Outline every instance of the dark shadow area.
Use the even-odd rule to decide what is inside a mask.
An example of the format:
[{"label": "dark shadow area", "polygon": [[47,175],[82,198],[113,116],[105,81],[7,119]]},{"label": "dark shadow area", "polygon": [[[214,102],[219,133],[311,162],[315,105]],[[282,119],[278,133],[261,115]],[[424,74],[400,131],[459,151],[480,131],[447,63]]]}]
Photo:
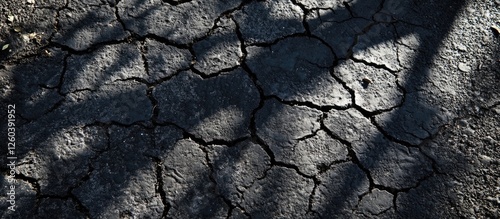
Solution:
[{"label": "dark shadow area", "polygon": [[[223,1],[209,8],[214,9],[196,17],[210,20],[195,27],[209,31],[179,33],[155,18],[155,14],[174,11],[180,18],[171,18],[194,22],[187,12],[178,14],[172,7],[187,7],[190,1],[149,2],[145,1],[102,3],[119,17],[110,29],[125,28],[119,40],[104,30],[84,46],[57,40],[42,48],[50,53],[23,58],[7,57],[0,67],[2,85],[13,87],[11,93],[2,98],[1,117],[6,121],[6,105],[16,103],[16,153],[20,168],[16,174],[19,187],[18,214],[45,218],[54,213],[75,218],[120,217],[187,218],[242,217],[265,218],[284,217],[309,218],[354,217],[437,218],[459,216],[460,212],[451,210],[449,203],[454,203],[452,177],[439,168],[466,160],[461,153],[455,151],[448,162],[437,160],[430,145],[434,140],[454,118],[438,119],[441,115],[427,100],[432,93],[425,91],[432,65],[459,12],[466,6],[466,0],[437,2],[404,1],[396,3],[389,1],[378,2],[358,1],[343,4],[334,10],[307,9],[306,4],[296,4],[309,16],[298,23],[304,30],[278,32],[272,41],[245,46],[248,35],[244,26],[253,26],[234,17],[235,13],[261,1]],[[367,69],[383,71],[395,78],[394,87],[401,95],[401,101],[392,100],[380,110],[361,105],[356,99],[381,81],[365,78],[346,79],[340,69],[351,63],[365,65]],[[498,64],[497,60],[483,64],[474,80],[485,100],[498,95]],[[339,148],[335,158],[324,158],[314,169],[307,166],[290,152],[303,147],[321,148],[318,142]],[[240,49],[242,55],[227,56],[234,62],[212,71],[197,64],[202,61],[217,63],[208,49],[225,43],[232,49]],[[392,49],[401,55],[401,48],[411,51],[412,60],[387,63],[371,51]],[[315,94],[328,92],[327,85],[344,91],[351,103],[325,102]],[[78,20],[59,39],[81,34],[78,29],[100,19],[91,13]],[[270,13],[258,14],[260,20],[297,25],[296,19],[276,18],[270,8]],[[283,44],[294,38],[303,40],[305,46],[296,41],[297,48],[323,48],[324,53],[295,51],[294,46]],[[2,186],[6,187],[7,159],[1,159]],[[273,53],[279,50],[285,46],[283,63],[274,62]],[[330,29],[315,30],[311,23],[333,23]],[[328,34],[340,37],[342,45],[333,44]],[[446,145],[438,145],[441,154],[452,154]],[[372,203],[370,197],[379,195],[385,198]],[[362,15],[363,11],[378,14],[367,18]],[[347,114],[359,120],[349,124]],[[417,41],[402,40],[417,35]],[[382,206],[379,212],[367,206]],[[5,212],[1,218],[16,217]],[[7,154],[7,147],[1,147],[0,153]],[[348,20],[325,21],[337,17]],[[188,29],[195,24],[189,23],[181,29]],[[363,54],[376,57],[367,61]],[[1,135],[0,140],[7,143],[6,135]],[[343,22],[359,26],[345,27]],[[351,127],[354,134],[344,134]],[[339,114],[344,120],[333,120]],[[2,130],[7,130],[6,124],[2,123]],[[68,8],[57,11],[73,11]]]}]

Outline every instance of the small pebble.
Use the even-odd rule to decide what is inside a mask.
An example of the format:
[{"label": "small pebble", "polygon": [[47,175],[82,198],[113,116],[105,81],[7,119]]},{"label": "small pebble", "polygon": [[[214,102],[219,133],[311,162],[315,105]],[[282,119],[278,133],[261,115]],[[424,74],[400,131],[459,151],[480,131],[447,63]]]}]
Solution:
[{"label": "small pebble", "polygon": [[480,161],[486,164],[490,164],[491,163],[493,159],[491,157],[484,155],[479,155],[480,159]]},{"label": "small pebble", "polygon": [[459,63],[458,67],[460,71],[466,72],[470,72],[471,71],[471,67],[467,65],[464,63]]},{"label": "small pebble", "polygon": [[467,51],[467,47],[462,44],[460,44],[456,45],[456,46],[459,51],[466,52]]}]

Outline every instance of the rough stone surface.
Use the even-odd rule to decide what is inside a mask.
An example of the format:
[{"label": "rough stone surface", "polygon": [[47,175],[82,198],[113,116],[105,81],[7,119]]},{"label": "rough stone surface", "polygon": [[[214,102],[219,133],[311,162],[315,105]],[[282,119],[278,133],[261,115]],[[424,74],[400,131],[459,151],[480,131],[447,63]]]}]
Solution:
[{"label": "rough stone surface", "polygon": [[64,93],[87,89],[92,90],[97,90],[101,85],[110,84],[118,80],[123,80],[133,78],[146,78],[146,73],[143,62],[140,55],[138,45],[128,44],[119,44],[115,45],[105,46],[95,52],[81,56],[70,56],[67,61],[68,67],[65,73],[63,84],[60,90]]},{"label": "rough stone surface", "polygon": [[127,129],[113,126],[109,131],[109,148],[101,154],[92,165],[93,169],[88,178],[84,182],[72,191],[75,195],[89,211],[91,216],[97,218],[107,218],[116,217],[119,215],[127,215],[131,217],[150,218],[159,218],[165,209],[160,196],[156,189],[157,184],[156,169],[156,165],[151,158],[145,155],[147,148],[152,146],[152,138],[149,132],[140,127],[136,126]]},{"label": "rough stone surface", "polygon": [[5,2],[0,6],[3,12],[0,17],[2,21],[0,25],[0,40],[2,47],[8,44],[8,48],[0,52],[0,60],[2,60],[8,56],[19,58],[29,56],[35,56],[40,53],[40,48],[47,46],[50,42],[51,36],[55,34],[57,31],[54,27],[57,21],[58,5],[62,2],[52,2],[40,7],[35,7],[28,5],[21,1],[17,2]]},{"label": "rough stone surface", "polygon": [[353,147],[362,165],[370,171],[374,184],[397,189],[409,188],[417,185],[419,181],[430,175],[432,171],[431,161],[426,158],[418,149],[412,148],[407,148],[404,146],[390,142],[385,139],[375,139],[373,143],[354,143]]},{"label": "rough stone surface", "polygon": [[38,118],[49,111],[54,105],[64,98],[58,94],[56,88],[59,84],[60,79],[63,72],[64,65],[63,61],[65,53],[58,49],[51,49],[49,53],[53,54],[49,57],[38,57],[31,59],[29,59],[16,66],[8,66],[5,70],[12,72],[14,83],[15,83],[13,95],[20,100],[23,100],[18,107],[20,115],[27,119],[33,119]]},{"label": "rough stone surface", "polygon": [[99,6],[86,5],[82,2],[73,5],[66,9],[59,11],[59,21],[58,26],[59,30],[54,35],[54,41],[61,44],[69,47],[75,50],[85,50],[98,43],[102,43],[107,42],[121,40],[125,39],[128,35],[121,24],[117,19],[115,15],[115,9],[106,5]]},{"label": "rough stone surface", "polygon": [[194,44],[193,49],[196,57],[196,61],[193,67],[207,75],[214,74],[222,70],[231,68],[237,66],[244,53],[241,50],[241,44],[236,33],[236,25],[231,19],[224,19],[217,24],[218,26],[207,38]]},{"label": "rough stone surface", "polygon": [[96,121],[107,123],[112,122],[116,122],[129,125],[135,122],[149,120],[153,112],[151,101],[147,98],[146,85],[132,81],[124,81],[122,82],[116,82],[112,85],[104,85],[95,91],[89,91],[85,90],[67,95],[67,101],[50,117],[56,117],[64,114],[68,122],[75,124],[89,123]]},{"label": "rough stone surface", "polygon": [[397,189],[409,188],[415,186],[419,181],[432,173],[431,161],[416,148],[408,148],[402,145],[387,140],[368,119],[364,118],[361,113],[352,109],[344,111],[333,111],[327,115],[324,124],[335,135],[346,140],[351,140],[352,147],[361,165],[370,171],[374,184]]},{"label": "rough stone surface", "polygon": [[398,139],[414,145],[417,145],[437,131],[439,127],[449,121],[451,115],[444,109],[436,109],[436,107],[429,103],[423,96],[416,93],[408,93],[406,96],[407,101],[405,101],[401,107],[385,113],[380,114],[375,117],[376,122],[390,135]]},{"label": "rough stone surface", "polygon": [[246,191],[243,198],[242,206],[252,218],[303,218],[307,213],[309,196],[313,190],[314,184],[313,180],[301,177],[294,170],[281,167],[274,167],[267,172],[266,177],[257,181],[251,186]]},{"label": "rough stone surface", "polygon": [[333,215],[340,217],[352,217],[353,210],[358,203],[359,196],[367,192],[369,188],[369,180],[362,170],[354,164],[350,162],[335,165],[326,172],[319,176],[320,183],[316,189],[313,198],[312,209],[322,217],[327,217]]},{"label": "rough stone surface", "polygon": [[163,189],[165,192],[165,198],[171,207],[167,216],[177,218],[191,218],[195,217],[210,218],[225,218],[227,215],[228,207],[222,198],[213,193],[217,186],[210,179],[211,172],[206,159],[206,155],[201,148],[201,146],[190,140],[181,140],[168,148],[162,163],[162,171]]},{"label": "rough stone surface", "polygon": [[304,26],[302,25],[303,13],[300,7],[294,4],[289,0],[272,0],[270,1],[261,1],[253,2],[245,6],[240,10],[235,13],[234,17],[241,31],[245,44],[264,43],[268,43],[280,38],[297,33],[305,32]]},{"label": "rough stone surface", "polygon": [[396,77],[386,70],[372,67],[367,65],[348,60],[342,63],[334,69],[334,74],[347,84],[347,86],[354,91],[354,98],[355,104],[367,111],[372,112],[379,110],[387,110],[395,107],[401,103],[403,99],[403,93],[397,84]]},{"label": "rough stone surface", "polygon": [[359,204],[358,210],[362,212],[365,212],[370,214],[366,216],[374,215],[378,215],[388,210],[393,207],[393,198],[394,196],[390,193],[386,191],[377,189],[374,189],[369,193],[362,198]]},{"label": "rough stone surface", "polygon": [[189,50],[177,48],[154,40],[147,39],[145,43],[146,49],[147,47],[147,52],[144,56],[146,60],[148,67],[148,75],[146,78],[149,82],[153,82],[161,79],[169,77],[173,75],[181,70],[186,70],[189,68],[190,62],[192,58]]},{"label": "rough stone surface", "polygon": [[214,178],[220,192],[220,194],[233,203],[240,203],[242,196],[241,191],[250,186],[258,179],[262,178],[265,176],[264,172],[271,167],[271,162],[269,157],[260,145],[259,145],[246,141],[231,147],[218,145],[214,145],[209,154],[210,162],[214,169]]},{"label": "rough stone surface", "polygon": [[328,130],[330,130],[333,135],[339,138],[349,142],[363,142],[368,140],[379,134],[375,127],[370,122],[370,120],[363,116],[360,112],[353,108],[341,111],[333,110],[329,112],[323,122]]},{"label": "rough stone surface", "polygon": [[444,203],[451,202],[453,203],[453,197],[457,196],[450,190],[453,185],[446,183],[449,180],[445,180],[444,176],[436,176],[424,181],[419,187],[412,189],[407,192],[399,194],[396,200],[396,204],[398,207],[398,217],[410,217],[419,212],[420,216],[425,217],[449,217],[454,214],[456,210],[451,207],[445,205]]},{"label": "rough stone surface", "polygon": [[69,128],[51,136],[40,143],[35,142],[29,142],[35,146],[34,151],[23,158],[22,163],[18,169],[19,173],[25,176],[38,180],[40,193],[44,195],[65,196],[72,188],[77,186],[90,170],[91,159],[95,157],[100,152],[106,149],[108,140],[107,134],[105,130],[99,127],[88,127],[84,128]]},{"label": "rough stone surface", "polygon": [[293,107],[281,104],[275,100],[266,102],[263,108],[257,112],[256,119],[257,135],[263,139],[273,152],[275,157],[276,161],[295,165],[304,174],[312,176],[318,174],[322,168],[329,167],[332,163],[347,159],[347,147],[338,141],[332,138],[322,130],[319,130],[319,122],[307,122],[319,119],[320,112],[313,110],[308,110],[302,107]]},{"label": "rough stone surface", "polygon": [[232,140],[249,135],[249,131],[250,115],[253,109],[258,106],[258,92],[250,79],[242,69],[237,69],[214,78],[204,79],[190,72],[183,72],[168,81],[161,84],[154,89],[153,94],[159,103],[159,113],[158,120],[161,122],[171,122],[176,124],[207,141],[211,141],[215,139]]},{"label": "rough stone surface", "polygon": [[362,60],[370,63],[383,66],[394,72],[400,70],[401,68],[398,62],[398,56],[396,47],[395,43],[396,35],[395,30],[393,25],[387,24],[377,24],[372,26],[371,26],[367,33],[362,35],[358,37],[357,43],[353,46],[353,57],[356,59]]},{"label": "rough stone surface", "polygon": [[150,35],[157,35],[173,42],[182,44],[191,42],[195,39],[203,36],[210,31],[216,18],[225,11],[229,10],[238,6],[240,1],[236,0],[214,1],[216,0],[207,1],[195,0],[186,2],[175,6],[164,3],[160,0],[156,0],[144,2],[141,0],[126,0],[118,2],[118,13],[126,28],[133,32],[143,36]]},{"label": "rough stone surface", "polygon": [[292,101],[307,102],[322,106],[347,106],[351,102],[350,94],[343,88],[341,84],[332,77],[329,72],[329,67],[333,66],[334,57],[330,49],[320,41],[315,39],[303,37],[296,37],[292,38],[288,38],[270,47],[251,47],[247,48],[249,54],[247,58],[249,67],[256,75],[263,88],[266,95],[275,95],[284,100]]},{"label": "rough stone surface", "polygon": [[341,9],[332,14],[331,10],[317,10],[316,13],[310,13],[306,19],[312,34],[321,38],[332,48],[337,58],[347,58],[352,52],[352,46],[356,41],[356,35],[362,32],[365,28],[369,26],[370,21],[359,18],[351,18],[349,11],[345,9]]}]

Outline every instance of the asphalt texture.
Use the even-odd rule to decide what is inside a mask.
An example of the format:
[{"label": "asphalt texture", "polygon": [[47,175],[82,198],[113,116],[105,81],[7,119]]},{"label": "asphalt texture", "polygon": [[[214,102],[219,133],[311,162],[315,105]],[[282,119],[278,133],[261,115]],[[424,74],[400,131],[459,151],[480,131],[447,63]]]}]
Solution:
[{"label": "asphalt texture", "polygon": [[500,218],[500,37],[495,27],[500,25],[500,1],[443,0],[439,1],[399,0],[276,0],[254,1],[228,0],[65,0],[9,0],[0,2],[0,97],[1,103],[0,218],[403,218]]}]

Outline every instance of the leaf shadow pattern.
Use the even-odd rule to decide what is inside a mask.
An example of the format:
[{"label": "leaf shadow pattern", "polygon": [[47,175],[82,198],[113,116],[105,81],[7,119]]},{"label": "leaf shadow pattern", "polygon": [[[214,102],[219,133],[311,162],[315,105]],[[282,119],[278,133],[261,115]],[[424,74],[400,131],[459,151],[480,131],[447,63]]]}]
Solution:
[{"label": "leaf shadow pattern", "polygon": [[[437,205],[428,205],[426,196],[413,201],[415,188],[442,186],[441,177],[432,159],[420,151],[419,145],[433,136],[445,121],[433,121],[438,114],[433,107],[424,103],[426,92],[420,92],[428,77],[428,68],[454,20],[455,14],[465,5],[464,1],[442,2],[436,8],[448,7],[448,11],[437,16],[434,9],[427,12],[437,30],[415,47],[410,43],[397,41],[407,36],[428,34],[426,28],[405,28],[405,17],[396,17],[402,14],[409,14],[413,3],[403,1],[401,8],[388,6],[392,1],[377,2],[367,8],[390,9],[387,15],[401,22],[383,21],[375,22],[357,14],[358,5],[371,5],[366,2],[353,2],[331,11],[313,8],[299,2],[290,2],[310,15],[317,13],[327,17],[331,14],[357,18],[364,26],[353,31],[325,27],[325,33],[340,31],[348,47],[337,46],[334,41],[309,25],[323,18],[282,20],[303,25],[304,29],[285,33],[268,42],[246,45],[249,30],[234,13],[265,3],[253,2],[233,3],[233,7],[219,6],[201,29],[208,31],[180,33],[166,25],[156,28],[144,18],[151,19],[173,7],[160,2],[135,1],[133,5],[141,10],[131,11],[115,9],[125,29],[132,33],[129,39],[103,41],[83,51],[58,43],[49,46],[55,55],[48,58],[32,58],[41,62],[56,63],[57,68],[47,68],[41,76],[16,65],[1,69],[15,78],[15,90],[27,92],[7,98],[21,107],[18,154],[21,161],[17,176],[23,196],[36,202],[19,202],[19,212],[44,217],[48,208],[67,215],[95,218],[142,217],[188,218],[193,217],[271,217],[275,218],[348,216],[413,217],[424,214],[430,217],[446,212]],[[243,56],[236,56],[236,65],[206,74],[187,61],[203,59],[192,45],[203,41],[213,28],[217,27],[220,17],[228,17],[235,25],[231,44],[240,46]],[[396,97],[389,96],[387,105],[360,105],[364,94],[358,79],[350,79],[342,68],[356,64],[394,78]],[[382,59],[369,60],[374,51],[395,47],[416,52],[409,69],[400,69]],[[289,59],[260,66],[282,47],[293,48],[289,41],[300,44],[299,40],[313,41],[327,51],[318,54],[289,50],[283,52]],[[148,57],[159,51],[175,52],[173,70],[155,66]],[[321,102],[327,85],[340,92],[329,98],[346,97],[349,101],[342,103]],[[301,162],[301,158],[322,153],[321,147],[335,156]],[[278,22],[280,18],[261,11],[262,22]],[[332,63],[316,62],[329,51]],[[292,74],[288,80],[283,80],[279,71]],[[181,14],[180,21],[189,20],[187,13]],[[109,62],[106,68],[99,69],[100,62]],[[155,78],[155,68],[165,76]],[[185,6],[192,2],[182,2],[176,6]],[[161,49],[152,49],[156,41]],[[32,68],[37,69],[43,65],[35,64]],[[264,80],[274,76],[276,81]],[[28,98],[34,98],[32,107]]]}]

